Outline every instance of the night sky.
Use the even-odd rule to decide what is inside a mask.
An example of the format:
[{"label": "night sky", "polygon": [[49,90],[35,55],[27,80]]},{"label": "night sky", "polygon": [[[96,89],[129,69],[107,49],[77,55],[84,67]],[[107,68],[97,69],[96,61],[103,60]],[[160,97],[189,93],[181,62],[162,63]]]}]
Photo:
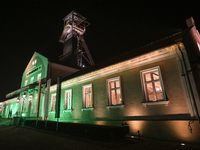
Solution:
[{"label": "night sky", "polygon": [[0,49],[1,53],[0,58],[1,67],[0,90],[0,101],[5,100],[5,95],[20,88],[22,75],[33,54],[35,51],[45,55],[58,58],[58,56],[62,54],[63,45],[58,41],[63,29],[63,18],[73,10],[87,18],[87,21],[91,23],[87,28],[85,35],[84,33],[85,40],[92,56],[96,64],[100,62],[125,52],[133,50],[141,46],[145,45],[173,34],[186,28],[185,18],[186,19],[193,15],[197,27],[200,31],[200,19],[199,0],[192,0],[185,3],[182,1],[173,1],[173,4],[168,1],[152,1],[132,0],[128,1],[108,0],[107,1],[101,0],[84,0],[80,1],[76,0],[55,1],[51,0],[47,1],[46,0],[36,1],[29,0],[25,1],[18,0],[14,1],[8,0],[0,0]]}]

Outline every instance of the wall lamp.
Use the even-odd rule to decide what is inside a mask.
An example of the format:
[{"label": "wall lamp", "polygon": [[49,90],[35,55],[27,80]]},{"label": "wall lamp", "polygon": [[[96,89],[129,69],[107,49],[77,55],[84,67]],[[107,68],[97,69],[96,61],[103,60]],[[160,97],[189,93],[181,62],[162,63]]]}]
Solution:
[{"label": "wall lamp", "polygon": [[22,97],[25,98],[26,98],[26,94],[24,93]]}]

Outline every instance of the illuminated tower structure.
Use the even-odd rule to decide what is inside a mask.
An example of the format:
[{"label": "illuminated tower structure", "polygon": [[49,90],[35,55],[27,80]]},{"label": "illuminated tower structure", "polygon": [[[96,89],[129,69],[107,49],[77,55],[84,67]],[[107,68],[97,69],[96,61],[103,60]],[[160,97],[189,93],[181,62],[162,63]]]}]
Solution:
[{"label": "illuminated tower structure", "polygon": [[[85,33],[86,29],[86,27],[90,25],[90,23],[86,21],[86,18],[79,14],[73,11],[67,15],[63,20],[64,20],[64,28],[62,33],[58,41],[64,44],[63,49],[63,53],[59,58],[60,61],[63,61],[70,65],[74,67],[78,66],[83,68],[86,67],[86,64],[92,66],[95,64],[88,48],[84,39],[83,34]],[[86,63],[83,63],[84,59]]]}]

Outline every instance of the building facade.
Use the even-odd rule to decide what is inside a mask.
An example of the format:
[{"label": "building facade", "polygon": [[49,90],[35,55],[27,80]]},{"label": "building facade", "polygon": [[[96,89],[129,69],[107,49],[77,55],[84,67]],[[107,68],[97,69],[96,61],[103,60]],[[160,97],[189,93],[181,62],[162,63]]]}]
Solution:
[{"label": "building facade", "polygon": [[[60,98],[59,122],[84,123],[101,125],[120,126],[125,123],[129,125],[130,133],[140,131],[141,136],[166,140],[183,141],[193,143],[200,143],[200,129],[199,112],[200,114],[199,86],[200,68],[199,64],[200,60],[200,35],[194,24],[194,20],[191,18],[187,20],[188,28],[181,32],[128,53],[121,55],[106,62],[81,70],[67,66],[52,62],[42,55],[35,53],[27,66],[22,77],[21,86],[19,90],[7,94],[7,100],[3,102],[2,118],[18,116],[33,119],[39,118],[44,120],[57,121],[55,114],[58,94]],[[62,75],[61,92],[58,93],[58,87],[56,83],[57,77]]]}]

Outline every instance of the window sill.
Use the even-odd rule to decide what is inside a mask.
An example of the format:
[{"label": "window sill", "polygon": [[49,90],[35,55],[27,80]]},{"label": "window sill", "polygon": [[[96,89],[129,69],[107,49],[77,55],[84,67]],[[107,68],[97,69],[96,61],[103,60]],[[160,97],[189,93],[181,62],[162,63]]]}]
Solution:
[{"label": "window sill", "polygon": [[67,112],[71,112],[75,109],[65,109],[67,110],[63,110],[63,113]]},{"label": "window sill", "polygon": [[168,106],[169,101],[153,101],[151,102],[144,102],[141,104],[145,107],[147,107],[149,105],[163,105]]},{"label": "window sill", "polygon": [[110,109],[113,108],[124,108],[124,105],[108,105],[110,106],[105,106]]},{"label": "window sill", "polygon": [[83,108],[80,110],[84,111],[89,110],[94,110],[94,107],[90,107],[88,108]]}]

